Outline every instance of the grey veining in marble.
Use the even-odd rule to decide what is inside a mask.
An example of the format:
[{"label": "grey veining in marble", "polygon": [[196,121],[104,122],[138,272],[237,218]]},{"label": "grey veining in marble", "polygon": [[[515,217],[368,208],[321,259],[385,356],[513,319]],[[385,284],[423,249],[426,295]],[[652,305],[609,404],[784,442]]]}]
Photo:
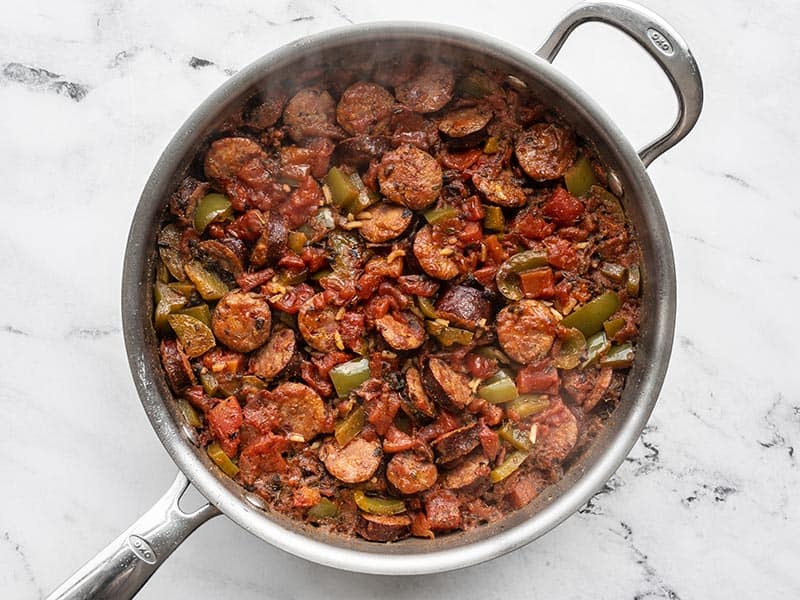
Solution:
[{"label": "grey veining in marble", "polygon": [[[702,69],[706,87],[706,108],[695,133],[649,168],[670,224],[677,261],[679,308],[675,349],[662,397],[638,445],[610,481],[579,513],[542,539],[502,559],[455,573],[407,579],[348,574],[313,565],[277,551],[220,517],[191,536],[142,591],[141,598],[491,598],[800,598],[800,473],[796,449],[800,443],[800,369],[797,364],[800,323],[794,308],[800,294],[798,172],[800,72],[800,3],[774,0],[713,2],[646,0],[687,38]],[[169,486],[175,469],[150,427],[134,393],[122,342],[119,309],[120,270],[129,221],[140,191],[159,153],[184,119],[208,93],[252,59],[302,35],[349,23],[388,19],[430,20],[473,28],[534,50],[571,1],[555,0],[545,3],[406,0],[398,3],[309,0],[287,2],[201,0],[33,2],[5,0],[0,21],[0,131],[2,166],[0,247],[0,597],[41,598],[145,510]],[[637,47],[606,28],[591,24],[575,34],[556,63],[594,95],[637,145],[648,141],[670,124],[675,106],[666,81]]]}]

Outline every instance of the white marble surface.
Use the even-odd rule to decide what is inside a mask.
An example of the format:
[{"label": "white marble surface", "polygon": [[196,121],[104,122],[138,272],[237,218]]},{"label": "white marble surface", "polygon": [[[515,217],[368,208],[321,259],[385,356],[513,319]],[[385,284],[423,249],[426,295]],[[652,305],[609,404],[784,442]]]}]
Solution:
[{"label": "white marble surface", "polygon": [[[579,513],[544,538],[504,558],[456,573],[410,578],[355,575],[316,566],[273,549],[222,517],[196,532],[149,582],[140,598],[484,598],[797,598],[800,594],[800,471],[794,450],[800,443],[800,369],[797,365],[800,323],[795,314],[800,285],[797,244],[800,216],[796,192],[800,80],[800,6],[795,2],[738,0],[709,2],[646,0],[688,38],[705,76],[706,108],[695,133],[650,168],[671,229],[676,256],[680,298],[675,350],[662,396],[641,441],[604,490]],[[426,19],[474,28],[533,50],[572,1],[490,4],[468,0],[381,2],[302,0],[288,2],[202,0],[31,2],[3,0],[0,9],[0,127],[2,178],[0,238],[0,598],[41,598],[146,509],[168,486],[176,470],[148,423],[133,389],[122,341],[119,305],[120,271],[129,222],[141,189],[163,146],[201,99],[248,61],[297,37],[347,23],[384,19]],[[666,83],[637,47],[601,26],[588,26],[571,40],[557,64],[591,91],[637,144],[647,141],[670,123],[675,106]],[[212,63],[192,68],[194,56]]]}]

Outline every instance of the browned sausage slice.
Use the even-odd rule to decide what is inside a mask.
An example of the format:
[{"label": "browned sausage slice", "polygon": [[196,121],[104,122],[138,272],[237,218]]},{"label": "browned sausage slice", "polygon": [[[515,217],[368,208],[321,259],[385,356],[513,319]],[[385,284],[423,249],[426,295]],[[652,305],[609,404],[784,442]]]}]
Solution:
[{"label": "browned sausage slice", "polygon": [[446,489],[461,490],[467,490],[482,483],[488,483],[488,476],[490,472],[490,468],[488,464],[488,459],[482,454],[477,454],[468,457],[461,463],[451,470],[444,473],[442,479],[442,484]]},{"label": "browned sausage slice", "polygon": [[362,537],[369,541],[384,542],[391,542],[408,536],[411,520],[409,516],[405,514],[397,515],[374,515],[366,513],[360,513],[359,519],[356,528],[356,532]]},{"label": "browned sausage slice", "polygon": [[435,417],[436,413],[435,407],[427,395],[423,386],[421,374],[418,369],[414,367],[410,367],[406,372],[405,376],[406,382],[406,391],[409,399],[413,407],[421,413],[429,417]]},{"label": "browned sausage slice", "polygon": [[562,403],[559,411],[547,418],[547,425],[545,435],[537,435],[537,440],[534,449],[534,458],[536,466],[546,470],[558,468],[574,449],[578,438],[578,426],[576,418],[566,405]]},{"label": "browned sausage slice", "polygon": [[492,110],[483,105],[465,107],[453,110],[445,114],[443,118],[439,121],[438,127],[440,131],[451,137],[460,138],[479,131],[485,127],[491,119],[493,115]]},{"label": "browned sausage slice", "polygon": [[187,177],[181,183],[178,189],[170,198],[169,203],[170,211],[181,225],[189,226],[194,224],[194,211],[199,201],[209,190],[210,184],[206,182],[201,182],[191,177]]},{"label": "browned sausage slice", "polygon": [[205,174],[214,184],[217,188],[227,193],[230,197],[238,196],[234,193],[235,184],[240,181],[244,181],[248,185],[270,180],[269,160],[264,149],[251,139],[240,137],[229,137],[216,140],[208,150],[204,164]]},{"label": "browned sausage slice", "polygon": [[369,480],[377,470],[381,463],[382,457],[382,450],[379,441],[367,441],[361,437],[356,437],[342,448],[335,439],[331,438],[324,443],[320,449],[319,456],[329,473],[340,481],[347,483],[359,483]]},{"label": "browned sausage slice", "polygon": [[305,441],[311,441],[323,428],[326,416],[325,409],[322,399],[314,390],[307,386],[299,383],[288,382],[280,385],[271,393],[271,399],[278,406],[281,424],[289,433],[295,433],[301,435]]},{"label": "browned sausage slice", "polygon": [[407,229],[413,217],[413,213],[407,207],[384,203],[380,203],[369,208],[367,212],[371,217],[367,219],[360,219],[363,224],[358,231],[367,241],[375,243],[383,243],[398,237]]},{"label": "browned sausage slice", "polygon": [[339,333],[339,324],[336,318],[337,308],[327,303],[323,294],[316,294],[304,303],[298,312],[298,329],[305,340],[311,347],[322,352],[331,352],[338,349],[337,340],[337,333]]},{"label": "browned sausage slice", "polygon": [[372,133],[379,133],[385,129],[392,114],[395,104],[395,99],[386,89],[379,85],[371,82],[360,81],[351,85],[343,92],[336,110],[337,120],[344,130],[353,135]]},{"label": "browned sausage slice", "polygon": [[420,210],[427,207],[437,199],[442,186],[442,170],[438,162],[429,153],[409,144],[403,144],[395,150],[385,153],[378,167],[378,176],[381,192],[390,200],[399,204],[403,204],[413,210]]},{"label": "browned sausage slice", "polygon": [[394,88],[398,100],[414,111],[422,113],[435,112],[444,107],[452,98],[455,80],[453,70],[448,66],[440,62],[428,62],[420,67],[415,76],[401,83]]},{"label": "browned sausage slice", "polygon": [[283,255],[287,247],[288,235],[287,223],[285,218],[276,214],[272,214],[269,218],[266,226],[253,248],[250,255],[250,262],[253,267],[257,268],[261,268],[269,263],[277,262]]},{"label": "browned sausage slice", "polygon": [[455,371],[444,361],[438,358],[431,358],[425,366],[423,371],[424,375],[423,380],[426,385],[426,390],[435,400],[446,407],[454,407],[460,410],[464,408],[473,398],[467,377]]},{"label": "browned sausage slice", "polygon": [[457,263],[448,255],[442,254],[443,244],[437,238],[431,225],[426,225],[418,231],[414,239],[413,248],[414,254],[423,270],[430,276],[438,279],[447,280],[451,279],[459,274],[459,268]]},{"label": "browned sausage slice", "polygon": [[488,201],[503,207],[519,207],[524,205],[527,201],[527,197],[522,187],[522,182],[514,176],[512,172],[508,170],[503,170],[497,176],[485,175],[478,173],[474,174],[472,180],[477,189],[481,192]]},{"label": "browned sausage slice", "polygon": [[480,443],[480,439],[479,435],[481,427],[477,422],[452,431],[441,436],[432,442],[432,446],[439,457],[437,461],[441,464],[445,464],[467,455],[473,451]]},{"label": "browned sausage slice", "polygon": [[262,95],[258,95],[249,101],[243,112],[243,120],[252,127],[260,129],[265,129],[274,125],[280,117],[287,99],[285,91],[272,89],[269,93]]},{"label": "browned sausage slice", "polygon": [[360,135],[343,140],[337,144],[333,158],[335,162],[346,164],[356,168],[365,168],[372,160],[379,160],[384,154],[393,148],[392,139],[386,136],[374,136]]},{"label": "browned sausage slice", "polygon": [[187,357],[176,340],[172,339],[162,340],[160,347],[161,360],[167,379],[169,385],[173,392],[177,393],[189,386],[197,382]]},{"label": "browned sausage slice", "polygon": [[296,341],[294,331],[289,328],[281,328],[274,332],[267,343],[263,346],[250,358],[249,365],[250,372],[266,380],[272,379],[282,372],[290,363],[296,352]]},{"label": "browned sausage slice", "polygon": [[485,324],[491,318],[491,304],[488,298],[480,291],[471,287],[458,285],[450,288],[442,294],[436,304],[436,311],[439,316],[457,325],[474,331],[481,323]]},{"label": "browned sausage slice", "polygon": [[[205,259],[204,262],[210,262],[220,269],[229,273],[235,278],[242,274],[244,269],[242,259],[231,247],[215,239],[210,239],[199,242],[196,247],[198,253]],[[232,241],[234,240],[238,244],[243,244],[240,240],[233,238],[227,238]]]},{"label": "browned sausage slice", "polygon": [[375,321],[378,330],[389,345],[393,348],[399,350],[410,350],[420,347],[424,342],[426,338],[426,331],[419,319],[411,313],[405,312],[395,312],[384,315]]},{"label": "browned sausage slice", "polygon": [[289,134],[295,142],[299,142],[309,137],[337,137],[341,134],[335,124],[335,116],[336,108],[334,99],[327,91],[319,88],[312,87],[301,89],[291,98],[284,109],[283,116],[284,123],[288,128]]},{"label": "browned sausage slice", "polygon": [[246,353],[258,348],[266,342],[269,337],[271,324],[271,313],[266,298],[262,295],[251,292],[232,291],[224,295],[219,301],[212,315],[212,328],[216,338],[229,348],[238,352]]},{"label": "browned sausage slice", "polygon": [[574,135],[570,130],[553,123],[537,123],[523,133],[516,142],[515,152],[520,165],[525,172],[536,181],[543,181],[555,179],[562,176],[574,161],[576,154],[576,144]]},{"label": "browned sausage slice", "polygon": [[428,489],[435,484],[438,476],[438,470],[434,464],[420,459],[412,452],[404,452],[395,455],[389,462],[386,469],[387,479],[396,490],[403,494],[414,494]]},{"label": "browned sausage slice", "polygon": [[555,329],[557,322],[549,308],[544,304],[536,300],[525,299],[507,306],[501,310],[496,319],[498,339],[506,354],[514,360],[521,363],[531,363],[545,356],[550,349],[555,339]]}]

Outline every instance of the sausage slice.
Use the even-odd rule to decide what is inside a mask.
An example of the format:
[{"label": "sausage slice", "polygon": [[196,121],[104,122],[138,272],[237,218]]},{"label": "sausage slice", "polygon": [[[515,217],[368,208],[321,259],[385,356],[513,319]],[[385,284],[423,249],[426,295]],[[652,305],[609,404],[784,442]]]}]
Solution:
[{"label": "sausage slice", "polygon": [[319,456],[329,473],[340,481],[347,483],[359,483],[369,480],[377,470],[381,463],[382,457],[382,450],[379,441],[367,441],[361,437],[356,437],[342,448],[333,438],[327,440],[320,449]]},{"label": "sausage slice", "polygon": [[395,312],[386,314],[375,321],[378,330],[389,345],[393,348],[399,350],[411,350],[420,347],[424,342],[426,338],[426,332],[421,322],[416,316],[409,312],[404,311],[402,312]]},{"label": "sausage slice", "polygon": [[403,144],[395,150],[385,153],[378,167],[378,178],[381,192],[390,200],[396,203],[404,205],[414,210],[420,210],[427,207],[436,200],[442,187],[442,171],[438,162],[428,153],[410,144]]},{"label": "sausage slice", "polygon": [[525,172],[536,181],[543,181],[555,179],[562,176],[575,160],[576,152],[576,143],[574,135],[571,131],[559,125],[552,123],[537,123],[523,133],[516,142],[515,152],[520,165]]},{"label": "sausage slice", "polygon": [[418,231],[414,239],[413,248],[414,254],[423,270],[430,276],[438,279],[447,280],[454,278],[459,272],[458,264],[448,255],[444,255],[440,252],[443,248],[441,240],[437,238],[431,225],[426,225]]},{"label": "sausage slice", "polygon": [[468,380],[466,376],[453,370],[446,362],[438,358],[431,358],[425,366],[423,379],[426,385],[426,389],[435,400],[446,407],[454,407],[461,410],[472,400],[472,392],[468,384]]},{"label": "sausage slice", "polygon": [[478,132],[486,126],[493,116],[491,109],[483,105],[466,107],[453,110],[445,114],[443,118],[439,121],[438,127],[440,131],[453,138],[460,138]]},{"label": "sausage slice", "polygon": [[290,433],[296,433],[300,435],[307,441],[313,439],[323,428],[326,416],[324,404],[319,395],[311,388],[303,384],[291,382],[280,384],[271,394],[271,399],[278,407],[281,425]]},{"label": "sausage slice", "polygon": [[457,325],[474,331],[481,323],[489,320],[491,316],[491,304],[488,298],[480,291],[471,287],[458,285],[450,288],[442,294],[436,304],[436,310],[438,315]]},{"label": "sausage slice", "polygon": [[386,136],[376,136],[361,135],[349,138],[338,143],[334,152],[334,162],[343,163],[359,169],[366,167],[374,160],[379,160],[386,152],[390,151],[393,147],[391,138]]},{"label": "sausage slice", "polygon": [[356,532],[362,537],[370,541],[385,542],[394,541],[408,536],[411,523],[411,519],[407,514],[393,515],[374,515],[366,513],[360,513],[359,519],[356,528]]},{"label": "sausage slice", "polygon": [[453,94],[455,79],[453,71],[450,67],[440,62],[433,62],[424,63],[413,77],[401,83],[395,87],[395,93],[398,100],[415,112],[428,113],[437,111],[444,107],[450,100]]},{"label": "sausage slice", "polygon": [[477,189],[481,192],[488,201],[503,207],[519,207],[524,205],[527,201],[527,197],[521,185],[522,182],[514,176],[510,170],[503,170],[497,176],[485,175],[478,173],[474,174],[472,180]]},{"label": "sausage slice", "polygon": [[349,86],[343,93],[336,110],[337,120],[344,130],[353,135],[372,133],[378,133],[387,126],[395,105],[395,98],[383,87],[372,82],[359,81]]},{"label": "sausage slice", "polygon": [[249,365],[250,372],[266,380],[271,380],[282,372],[290,363],[296,352],[296,338],[293,330],[289,328],[282,328],[274,332],[267,343],[263,346],[250,358]]},{"label": "sausage slice", "polygon": [[161,360],[166,376],[169,385],[173,392],[177,393],[196,382],[196,378],[187,357],[175,339],[166,339],[161,342],[160,348]]},{"label": "sausage slice", "polygon": [[456,490],[468,490],[478,486],[482,483],[488,483],[488,476],[490,472],[489,461],[483,454],[476,454],[468,457],[454,468],[448,471],[443,474],[442,483],[444,488]]},{"label": "sausage slice", "polygon": [[297,327],[308,345],[321,352],[332,352],[339,349],[336,340],[339,329],[339,323],[336,319],[337,308],[327,303],[323,294],[317,294],[303,303],[297,316]]},{"label": "sausage slice", "polygon": [[521,363],[531,363],[545,356],[550,349],[555,339],[555,329],[557,322],[554,316],[547,306],[536,300],[525,299],[502,308],[496,319],[498,339],[506,354],[514,360]]},{"label": "sausage slice", "polygon": [[421,413],[428,417],[435,417],[436,413],[436,409],[426,393],[423,384],[421,375],[418,369],[414,367],[410,367],[405,373],[406,385],[406,392],[413,407]]},{"label": "sausage slice", "polygon": [[475,423],[456,429],[441,436],[432,442],[433,448],[438,456],[438,462],[441,464],[446,464],[471,453],[480,443],[480,433],[481,427],[479,423]]},{"label": "sausage slice", "polygon": [[268,157],[266,153],[258,143],[247,138],[239,137],[229,137],[216,140],[211,145],[206,155],[204,163],[204,170],[206,175],[215,185],[219,189],[227,192],[231,196],[235,196],[236,183],[241,180],[248,184],[252,184],[264,179],[269,179]]},{"label": "sausage slice", "polygon": [[381,203],[367,209],[371,218],[362,220],[363,225],[358,230],[366,240],[373,243],[383,243],[398,237],[408,228],[414,215],[407,207],[385,203]]},{"label": "sausage slice", "polygon": [[255,268],[259,269],[268,264],[277,262],[283,255],[286,249],[288,240],[288,232],[286,219],[280,215],[272,214],[268,220],[266,226],[260,236],[253,248],[250,255],[250,264]]},{"label": "sausage slice", "polygon": [[246,353],[261,347],[270,336],[271,316],[270,309],[266,299],[263,295],[250,292],[232,291],[224,295],[219,301],[212,315],[212,328],[216,338],[229,348],[238,352]]},{"label": "sausage slice", "polygon": [[573,451],[578,440],[578,425],[576,417],[567,406],[561,403],[559,410],[545,420],[546,428],[544,435],[537,436],[537,441],[534,447],[534,460],[537,467],[546,470],[557,469]]},{"label": "sausage slice", "polygon": [[306,138],[313,137],[338,137],[342,134],[335,124],[336,105],[331,95],[324,89],[311,87],[302,89],[291,98],[284,109],[283,116],[284,123],[287,127],[290,136],[296,142],[300,142]]},{"label": "sausage slice", "polygon": [[428,489],[435,484],[438,476],[438,470],[434,464],[420,459],[412,452],[404,452],[394,455],[387,465],[386,472],[387,479],[396,490],[403,494],[414,494]]}]

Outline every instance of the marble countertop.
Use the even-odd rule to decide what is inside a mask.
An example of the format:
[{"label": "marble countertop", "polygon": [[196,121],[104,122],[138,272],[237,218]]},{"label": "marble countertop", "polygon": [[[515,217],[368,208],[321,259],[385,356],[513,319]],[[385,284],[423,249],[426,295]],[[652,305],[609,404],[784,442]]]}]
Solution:
[{"label": "marble countertop", "polygon": [[[706,105],[697,130],[649,168],[671,230],[678,272],[679,308],[673,356],[661,398],[640,441],[612,479],[580,512],[543,538],[503,558],[455,573],[406,578],[350,574],[311,564],[270,547],[225,518],[214,519],[189,538],[145,586],[140,598],[443,598],[795,598],[800,595],[799,472],[795,449],[800,443],[800,369],[797,365],[800,322],[790,311],[800,290],[797,244],[800,216],[796,194],[800,77],[800,4],[772,0],[715,2],[645,0],[688,39],[705,77]],[[260,55],[298,37],[348,23],[387,19],[422,19],[469,27],[534,50],[572,0],[503,3],[503,10],[473,1],[375,3],[350,0],[299,0],[286,3],[224,0],[31,2],[5,1],[0,26],[0,128],[3,186],[0,226],[0,482],[0,597],[42,598],[142,513],[170,485],[176,469],[150,427],[133,388],[122,339],[119,307],[120,273],[127,232],[139,193],[164,145],[197,104],[230,75]],[[588,25],[575,34],[556,63],[599,100],[636,145],[646,143],[670,124],[676,106],[666,81],[635,44],[601,25]]]}]

